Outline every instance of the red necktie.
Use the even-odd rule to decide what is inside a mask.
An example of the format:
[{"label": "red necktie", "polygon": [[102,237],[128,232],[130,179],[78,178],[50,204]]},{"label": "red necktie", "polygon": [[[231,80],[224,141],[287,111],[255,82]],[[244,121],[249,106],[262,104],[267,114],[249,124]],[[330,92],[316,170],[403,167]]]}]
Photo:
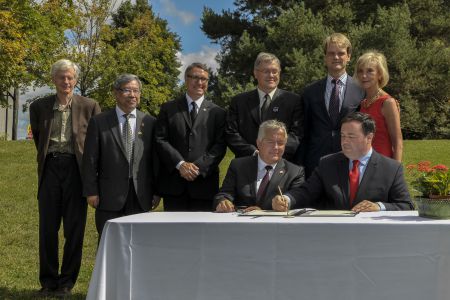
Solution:
[{"label": "red necktie", "polygon": [[350,207],[352,207],[352,204],[354,200],[358,189],[359,183],[359,162],[360,164],[359,160],[354,160],[352,169],[349,173],[350,196]]},{"label": "red necktie", "polygon": [[261,197],[262,197],[267,186],[269,182],[270,178],[270,171],[272,170],[272,166],[268,165],[265,167],[266,171],[266,172],[259,186],[256,197],[257,199],[257,201],[259,201]]}]

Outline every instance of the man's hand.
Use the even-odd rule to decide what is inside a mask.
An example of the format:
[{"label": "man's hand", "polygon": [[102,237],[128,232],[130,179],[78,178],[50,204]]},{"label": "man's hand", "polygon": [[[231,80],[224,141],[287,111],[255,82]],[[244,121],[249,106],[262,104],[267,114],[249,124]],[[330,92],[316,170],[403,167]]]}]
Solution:
[{"label": "man's hand", "polygon": [[94,195],[92,196],[88,196],[87,199],[88,204],[92,207],[95,208],[98,206],[99,202],[99,197],[98,195]]},{"label": "man's hand", "polygon": [[263,210],[258,206],[251,206],[246,208],[245,208],[243,212],[248,212],[256,210]]},{"label": "man's hand", "polygon": [[196,178],[199,174],[199,169],[195,164],[187,162],[183,162],[180,166],[179,171],[181,176],[185,179],[189,181],[192,181],[196,179]]},{"label": "man's hand", "polygon": [[272,209],[276,211],[280,211],[284,212],[288,210],[289,208],[289,202],[287,198],[283,196],[277,195],[272,200]]},{"label": "man's hand", "polygon": [[161,197],[156,195],[154,195],[152,201],[152,205],[151,210],[153,210],[157,208],[158,207],[161,200]]},{"label": "man's hand", "polygon": [[234,204],[230,201],[228,199],[224,199],[219,202],[219,203],[216,207],[216,212],[223,213],[234,212],[235,210]]},{"label": "man's hand", "polygon": [[363,201],[359,203],[352,208],[352,211],[357,212],[371,212],[380,211],[380,208],[378,204],[370,201],[368,200],[363,200]]}]

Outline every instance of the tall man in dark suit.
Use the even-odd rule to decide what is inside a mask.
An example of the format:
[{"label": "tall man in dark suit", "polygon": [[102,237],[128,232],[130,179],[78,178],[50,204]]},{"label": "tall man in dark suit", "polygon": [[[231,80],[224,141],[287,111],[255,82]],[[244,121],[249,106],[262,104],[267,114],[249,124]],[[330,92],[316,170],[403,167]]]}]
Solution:
[{"label": "tall man in dark suit", "polygon": [[256,143],[259,125],[266,120],[276,119],[286,124],[288,134],[288,138],[284,154],[284,158],[291,161],[303,136],[303,115],[301,102],[299,96],[293,93],[277,88],[280,80],[281,67],[279,59],[273,54],[261,52],[257,57],[254,66],[254,75],[257,81],[257,89],[237,95],[232,99],[227,113],[226,140],[229,147],[237,157],[241,157],[250,155],[254,155],[258,152]]},{"label": "tall man in dark suit", "polygon": [[96,208],[95,216],[96,226],[100,239],[105,224],[109,219],[148,211],[158,204],[159,197],[155,196],[155,177],[157,169],[154,147],[154,134],[156,118],[135,108],[139,105],[142,86],[138,77],[131,74],[120,74],[113,84],[113,94],[116,100],[116,107],[92,118],[88,128],[83,159],[83,175],[84,185],[83,192],[90,206]]},{"label": "tall man in dark suit", "polygon": [[223,130],[225,123],[225,110],[205,99],[205,93],[207,89],[209,77],[207,67],[200,63],[193,63],[185,70],[185,82],[187,90],[185,95],[177,99],[164,103],[161,107],[157,124],[156,137],[157,149],[161,162],[160,181],[159,188],[164,200],[164,210],[169,211],[212,211],[212,199],[218,190],[219,180],[219,164],[225,154],[226,148]]},{"label": "tall man in dark suit", "polygon": [[272,199],[279,194],[279,188],[283,192],[300,186],[304,180],[304,175],[303,168],[293,164],[282,158],[285,148],[287,140],[287,132],[284,124],[276,120],[269,120],[262,123],[260,126],[257,139],[258,152],[258,156],[249,156],[233,159],[231,163],[219,193],[215,197],[215,201],[214,205],[217,212],[230,212],[235,211],[235,207],[245,207],[246,211],[257,209],[272,209]]},{"label": "tall man in dark suit", "polygon": [[[99,104],[91,99],[72,94],[79,76],[79,68],[73,62],[63,59],[54,63],[51,69],[51,76],[56,88],[56,94],[37,100],[30,105],[30,121],[34,140],[37,151],[38,173],[39,245],[41,296],[53,294],[64,295],[69,294],[77,279],[81,264],[83,241],[86,220],[87,208],[86,201],[82,197],[82,186],[80,173],[86,130],[90,118],[100,112]],[[61,271],[59,274],[58,243],[58,231],[63,220],[65,243]]]},{"label": "tall man in dark suit", "polygon": [[[403,174],[403,170],[400,163],[377,153],[372,148],[372,142],[375,131],[375,122],[370,116],[356,111],[343,119],[341,129],[341,141],[342,151],[322,158],[318,166],[302,187],[292,189],[286,193],[291,201],[291,207],[314,207],[318,205],[330,209],[352,210],[358,212],[364,212],[384,210],[411,210],[413,207]],[[273,209],[281,211],[286,210],[287,200],[281,197],[276,197],[273,201]],[[324,202],[319,204],[320,200]]]},{"label": "tall man in dark suit", "polygon": [[326,38],[324,42],[325,65],[328,71],[328,76],[307,86],[302,95],[302,102],[304,106],[304,129],[305,135],[296,155],[295,162],[305,166],[306,177],[307,179],[318,164],[321,157],[328,154],[341,151],[340,141],[339,128],[342,119],[350,113],[356,111],[361,101],[364,97],[364,92],[357,84],[346,72],[346,65],[350,61],[352,49],[351,44],[347,37],[339,33],[334,33]]}]

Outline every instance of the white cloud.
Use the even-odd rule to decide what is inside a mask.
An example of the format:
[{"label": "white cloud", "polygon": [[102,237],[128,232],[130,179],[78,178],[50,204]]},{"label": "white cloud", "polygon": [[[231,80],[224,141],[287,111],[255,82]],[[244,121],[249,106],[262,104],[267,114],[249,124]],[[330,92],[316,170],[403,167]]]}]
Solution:
[{"label": "white cloud", "polygon": [[219,50],[214,48],[203,45],[201,51],[197,52],[184,54],[180,52],[177,53],[177,57],[181,64],[180,71],[179,80],[184,82],[184,72],[188,65],[195,62],[205,63],[209,67],[215,72],[219,66],[219,65],[215,59],[217,55]]},{"label": "white cloud", "polygon": [[165,12],[169,15],[174,16],[180,18],[183,23],[183,24],[188,25],[192,23],[196,20],[197,17],[193,14],[187,11],[183,11],[178,9],[174,3],[170,0],[160,0],[160,1],[163,5]]}]

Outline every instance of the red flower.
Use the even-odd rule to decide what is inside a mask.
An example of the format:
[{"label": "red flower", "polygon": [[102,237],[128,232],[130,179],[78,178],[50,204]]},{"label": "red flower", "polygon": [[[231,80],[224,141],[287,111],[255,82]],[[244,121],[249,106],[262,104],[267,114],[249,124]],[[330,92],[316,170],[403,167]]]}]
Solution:
[{"label": "red flower", "polygon": [[439,164],[432,167],[432,169],[436,171],[446,172],[450,169],[448,167],[442,164]]}]

